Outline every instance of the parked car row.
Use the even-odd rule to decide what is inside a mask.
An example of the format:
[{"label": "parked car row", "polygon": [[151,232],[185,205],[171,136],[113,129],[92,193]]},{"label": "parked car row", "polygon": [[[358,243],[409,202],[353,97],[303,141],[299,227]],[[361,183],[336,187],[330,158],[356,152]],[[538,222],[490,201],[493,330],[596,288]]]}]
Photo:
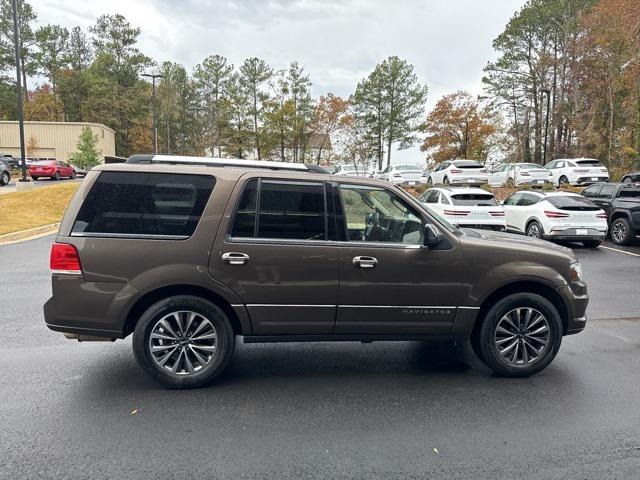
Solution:
[{"label": "parked car row", "polygon": [[[428,190],[420,197],[420,201],[431,211],[457,226],[462,227],[488,229],[523,234],[541,239],[580,242],[589,247],[597,247],[607,235],[609,214],[590,199],[574,193],[564,192],[521,191],[515,193],[499,205],[493,194],[478,188],[465,188],[435,187]],[[615,219],[619,218],[616,232],[630,232],[640,224],[640,197],[635,198],[638,207],[637,216],[638,222],[631,224],[633,215],[626,216],[618,214]]]}]

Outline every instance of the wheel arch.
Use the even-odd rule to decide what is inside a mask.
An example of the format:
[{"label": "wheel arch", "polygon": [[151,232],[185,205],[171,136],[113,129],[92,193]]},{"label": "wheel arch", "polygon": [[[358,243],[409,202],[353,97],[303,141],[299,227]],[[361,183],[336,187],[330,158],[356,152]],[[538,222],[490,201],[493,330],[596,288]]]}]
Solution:
[{"label": "wheel arch", "polygon": [[631,219],[630,213],[627,211],[619,209],[612,211],[611,218],[611,223],[620,218],[624,218],[630,221]]},{"label": "wheel arch", "polygon": [[482,302],[474,327],[474,334],[480,327],[488,311],[495,303],[509,295],[517,293],[533,293],[541,296],[551,302],[557,310],[561,318],[563,329],[563,335],[567,332],[568,313],[568,309],[561,297],[554,288],[542,282],[531,280],[523,280],[506,284],[499,287],[486,296]]},{"label": "wheel arch", "polygon": [[240,335],[251,333],[250,325],[247,325],[248,319],[241,319],[230,303],[221,296],[213,291],[204,287],[185,284],[163,286],[147,292],[137,300],[129,310],[126,317],[123,330],[123,337],[125,337],[134,331],[136,325],[140,317],[145,310],[155,303],[167,297],[179,295],[191,295],[206,299],[222,309],[229,319],[234,333]]}]

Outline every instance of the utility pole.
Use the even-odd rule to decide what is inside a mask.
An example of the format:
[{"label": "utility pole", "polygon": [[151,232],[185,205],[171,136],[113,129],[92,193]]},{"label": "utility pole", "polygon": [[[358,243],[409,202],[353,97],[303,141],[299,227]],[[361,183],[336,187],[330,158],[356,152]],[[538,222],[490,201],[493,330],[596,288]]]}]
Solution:
[{"label": "utility pole", "polygon": [[546,107],[546,114],[545,127],[544,140],[543,159],[542,166],[546,165],[547,161],[547,154],[548,132],[549,121],[550,99],[550,90],[546,88],[539,88],[539,93],[546,94],[547,98]]},{"label": "utility pole", "polygon": [[21,164],[22,178],[18,181],[23,182],[28,182],[27,175],[25,152],[24,116],[23,111],[22,91],[20,65],[19,31],[18,22],[18,13],[17,0],[13,0],[12,5],[13,9],[14,37],[14,44],[16,68],[16,94],[18,117],[20,143],[21,157]]},{"label": "utility pole", "polygon": [[156,101],[156,78],[161,78],[164,76],[160,74],[150,74],[144,73],[140,76],[152,78],[152,89],[153,127],[154,154],[158,154],[157,124]]},{"label": "utility pole", "polygon": [[464,143],[464,159],[467,159],[468,141],[468,135],[469,121],[467,120],[465,120],[465,124]]}]

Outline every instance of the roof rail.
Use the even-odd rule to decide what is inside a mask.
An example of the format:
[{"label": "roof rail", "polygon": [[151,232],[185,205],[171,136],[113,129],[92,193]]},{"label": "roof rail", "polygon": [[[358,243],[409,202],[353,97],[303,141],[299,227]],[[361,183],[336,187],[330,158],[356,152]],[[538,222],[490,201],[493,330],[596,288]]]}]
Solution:
[{"label": "roof rail", "polygon": [[217,167],[232,167],[261,168],[277,170],[284,170],[305,171],[315,173],[322,173],[326,174],[331,173],[326,169],[317,165],[311,165],[299,163],[278,162],[274,161],[248,160],[233,158],[222,158],[200,157],[185,156],[163,155],[133,155],[127,159],[126,164],[142,164],[144,163],[198,165]]}]

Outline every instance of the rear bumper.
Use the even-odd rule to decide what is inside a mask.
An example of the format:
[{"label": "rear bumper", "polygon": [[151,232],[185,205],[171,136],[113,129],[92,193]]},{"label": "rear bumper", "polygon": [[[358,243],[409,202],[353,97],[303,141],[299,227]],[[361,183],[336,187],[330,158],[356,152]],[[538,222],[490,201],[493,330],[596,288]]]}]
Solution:
[{"label": "rear bumper", "polygon": [[488,183],[488,177],[464,177],[462,178],[454,178],[450,179],[450,185],[480,185]]},{"label": "rear bumper", "polygon": [[582,282],[577,283],[560,287],[556,290],[562,299],[566,309],[565,335],[569,335],[578,333],[584,330],[587,321],[586,312],[589,299],[586,285]]},{"label": "rear bumper", "polygon": [[[557,230],[553,230],[545,234],[543,237],[548,240],[565,240],[569,241],[571,240],[575,241],[592,240],[604,240],[606,236],[606,230],[600,230],[593,228],[566,228],[568,229]],[[586,233],[581,231],[586,230]]]},{"label": "rear bumper", "polygon": [[553,183],[551,180],[547,179],[540,179],[534,178],[532,179],[524,180],[520,179],[516,182],[516,186],[520,186],[527,185],[533,187],[542,187],[545,185],[549,185]]},{"label": "rear bumper", "polygon": [[97,328],[84,325],[91,325],[96,319],[76,318],[62,318],[56,314],[54,299],[50,298],[43,306],[46,327],[57,332],[84,335],[88,335],[100,337],[119,338],[124,338],[122,330],[115,330],[104,328]]},{"label": "rear bumper", "polygon": [[[580,177],[574,182],[572,182],[573,184],[581,186],[582,185],[590,185],[594,183],[603,182],[608,182],[610,177],[606,176],[599,176],[597,177]],[[597,178],[594,181],[593,178]]]}]

